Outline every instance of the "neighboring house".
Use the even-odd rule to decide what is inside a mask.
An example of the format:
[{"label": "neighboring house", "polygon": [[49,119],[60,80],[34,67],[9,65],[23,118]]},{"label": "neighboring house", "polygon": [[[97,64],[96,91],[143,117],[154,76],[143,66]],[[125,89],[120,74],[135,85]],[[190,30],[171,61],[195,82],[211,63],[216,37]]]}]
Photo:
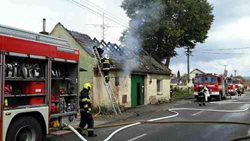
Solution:
[{"label": "neighboring house", "polygon": [[188,86],[193,87],[194,86],[192,81],[195,77],[196,76],[201,74],[205,74],[205,72],[204,72],[199,69],[196,68],[190,72],[190,84],[189,82]]},{"label": "neighboring house", "polygon": [[[110,83],[115,95],[118,100],[119,104],[125,107],[135,107],[138,105],[143,105],[152,103],[156,103],[158,101],[168,101],[170,98],[170,78],[171,70],[159,63],[142,50],[138,53],[121,48],[114,44],[110,44],[103,47],[108,53],[111,58]],[[62,24],[58,23],[54,28],[51,33],[51,35],[62,38],[68,40],[69,44],[75,48],[79,49],[81,54],[80,66],[87,70],[86,72],[82,72],[80,76],[80,88],[82,88],[84,82],[91,82],[93,85],[93,91],[92,96],[94,105],[98,105],[104,107],[110,107],[110,101],[104,85],[98,72],[96,69],[95,59],[93,57],[91,50],[93,43],[92,39],[88,35],[72,31],[67,30]]]},{"label": "neighboring house", "polygon": [[241,76],[235,76],[232,78],[240,79],[244,82],[246,82],[245,78]]},{"label": "neighboring house", "polygon": [[178,86],[179,82],[178,83],[178,79],[175,75],[172,77],[171,78],[170,84],[172,88],[174,88]]}]

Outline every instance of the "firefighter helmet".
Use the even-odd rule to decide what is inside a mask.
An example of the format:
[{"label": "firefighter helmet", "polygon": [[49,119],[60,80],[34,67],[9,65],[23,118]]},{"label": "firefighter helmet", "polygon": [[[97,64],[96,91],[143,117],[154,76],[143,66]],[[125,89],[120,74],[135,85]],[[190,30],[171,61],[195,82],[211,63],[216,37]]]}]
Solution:
[{"label": "firefighter helmet", "polygon": [[90,89],[92,87],[90,83],[85,83],[84,85],[84,89]]},{"label": "firefighter helmet", "polygon": [[106,53],[104,57],[107,59],[109,59],[108,53],[107,55]]}]

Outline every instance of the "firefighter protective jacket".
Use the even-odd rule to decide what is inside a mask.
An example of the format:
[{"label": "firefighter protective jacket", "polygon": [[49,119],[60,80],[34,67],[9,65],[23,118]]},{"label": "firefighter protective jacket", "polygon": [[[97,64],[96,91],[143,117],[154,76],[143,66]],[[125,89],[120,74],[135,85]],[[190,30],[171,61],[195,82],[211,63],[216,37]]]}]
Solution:
[{"label": "firefighter protective jacket", "polygon": [[103,58],[101,61],[103,65],[102,68],[104,70],[109,71],[110,69],[110,60],[106,58]]},{"label": "firefighter protective jacket", "polygon": [[85,113],[90,113],[92,109],[91,107],[92,107],[90,100],[89,94],[89,90],[85,89],[84,89],[80,92],[79,103],[81,112],[82,111],[87,112]]}]

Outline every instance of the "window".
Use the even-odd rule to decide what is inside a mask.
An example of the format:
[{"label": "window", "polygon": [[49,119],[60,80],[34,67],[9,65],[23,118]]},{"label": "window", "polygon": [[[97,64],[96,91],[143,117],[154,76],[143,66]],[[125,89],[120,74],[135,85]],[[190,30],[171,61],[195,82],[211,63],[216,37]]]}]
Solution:
[{"label": "window", "polygon": [[123,95],[122,98],[122,102],[123,104],[127,103],[127,95]]},{"label": "window", "polygon": [[162,80],[157,80],[157,91],[158,95],[160,93],[162,93]]}]

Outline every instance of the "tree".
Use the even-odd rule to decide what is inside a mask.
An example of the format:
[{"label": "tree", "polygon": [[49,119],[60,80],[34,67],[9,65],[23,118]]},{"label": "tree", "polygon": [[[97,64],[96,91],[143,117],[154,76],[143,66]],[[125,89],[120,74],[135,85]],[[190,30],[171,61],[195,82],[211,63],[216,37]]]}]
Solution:
[{"label": "tree", "polygon": [[180,79],[180,71],[178,69],[177,76],[178,82]]},{"label": "tree", "polygon": [[[124,32],[123,37],[121,37],[122,43],[127,38],[136,39],[140,42],[140,46],[141,46],[154,57],[157,61],[161,62],[164,61],[164,63],[167,67],[169,66],[170,58],[176,56],[177,54],[175,50],[176,48],[187,47],[191,49],[195,47],[197,43],[203,43],[207,37],[207,34],[213,21],[213,17],[212,12],[213,8],[212,5],[207,2],[207,0],[142,0],[124,0],[121,7],[125,10],[130,20],[131,18],[129,28]],[[130,37],[129,33],[134,37]]]}]

